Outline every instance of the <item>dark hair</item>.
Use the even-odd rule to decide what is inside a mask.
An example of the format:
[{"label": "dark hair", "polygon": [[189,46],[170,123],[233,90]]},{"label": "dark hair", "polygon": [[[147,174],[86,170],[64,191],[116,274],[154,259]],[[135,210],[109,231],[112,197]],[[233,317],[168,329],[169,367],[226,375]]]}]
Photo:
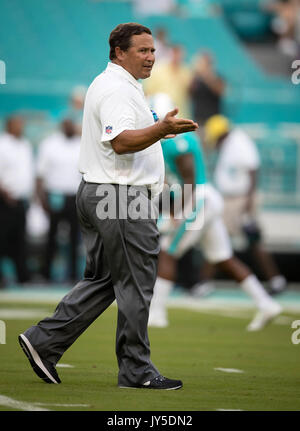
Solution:
[{"label": "dark hair", "polygon": [[110,52],[109,56],[110,60],[116,59],[115,48],[120,47],[121,51],[127,51],[131,44],[131,37],[134,35],[140,35],[146,33],[152,35],[151,30],[141,24],[129,22],[131,23],[127,23],[119,24],[110,34],[109,40],[110,48]]}]

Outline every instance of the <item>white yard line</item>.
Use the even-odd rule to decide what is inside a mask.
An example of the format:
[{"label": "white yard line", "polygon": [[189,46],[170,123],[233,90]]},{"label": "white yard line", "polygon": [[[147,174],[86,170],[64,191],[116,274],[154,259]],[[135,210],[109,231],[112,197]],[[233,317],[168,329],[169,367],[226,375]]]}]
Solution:
[{"label": "white yard line", "polygon": [[216,409],[216,411],[244,411],[241,409]]},{"label": "white yard line", "polygon": [[[10,308],[0,308],[0,319],[7,320],[20,320],[36,318],[41,318],[46,317],[52,313],[45,309],[32,309]],[[197,309],[203,313],[208,314],[218,315],[226,317],[244,319],[249,319],[253,314],[253,310],[247,309],[242,310],[234,307],[230,308],[228,307],[212,308],[204,306],[199,306],[199,309],[195,304],[191,309],[197,310]],[[273,322],[280,325],[289,325],[293,320],[291,317],[285,316],[278,316]],[[184,305],[188,308],[191,308],[186,304]]]},{"label": "white yard line", "polygon": [[12,398],[2,395],[0,395],[0,406],[3,406],[19,410],[30,411],[52,411],[49,409],[44,407],[47,407],[45,406],[62,407],[80,407],[87,408],[91,406],[87,404],[72,404],[48,403],[36,402],[30,403],[16,400]]},{"label": "white yard line", "polygon": [[36,318],[40,318],[48,316],[50,314],[48,310],[42,309],[32,309],[10,308],[0,308],[0,319],[7,320],[20,320]]},{"label": "white yard line", "polygon": [[74,368],[74,366],[69,364],[59,363],[55,365],[57,366],[55,367],[66,368]]},{"label": "white yard line", "polygon": [[218,367],[220,368],[214,368],[214,370],[219,371],[225,372],[228,373],[244,373],[244,371],[239,369],[231,368],[224,368]]},{"label": "white yard line", "polygon": [[53,292],[53,293],[41,290],[31,291],[29,292],[25,290],[15,290],[11,291],[3,289],[0,293],[0,301],[3,302],[29,303],[39,303],[56,304],[70,291],[66,290],[61,292]]},{"label": "white yard line", "polygon": [[[201,312],[205,314],[222,316],[223,317],[235,318],[242,319],[247,319],[245,320],[251,319],[252,316],[253,318],[253,311],[248,310],[246,309],[244,310],[232,308],[233,309],[202,309]],[[294,319],[290,317],[282,315],[279,315],[274,319],[272,323],[274,324],[281,325],[290,325]]]},{"label": "white yard line", "polygon": [[18,410],[33,411],[49,411],[49,409],[39,407],[34,404],[31,404],[26,402],[15,400],[11,398],[1,395],[0,396],[0,405],[3,406],[16,409]]},{"label": "white yard line", "polygon": [[68,404],[50,403],[45,403],[35,402],[34,405],[39,406],[47,406],[64,407],[90,407],[90,405],[84,404]]},{"label": "white yard line", "polygon": [[[171,296],[168,300],[167,308],[178,308],[189,309],[195,311],[205,312],[214,311],[236,311],[240,313],[254,312],[256,308],[253,302],[249,298],[239,299],[235,299],[229,297],[225,299],[217,298],[201,298],[197,299],[186,296],[178,297],[173,297]],[[300,310],[300,302],[298,302],[293,300],[291,301],[278,298],[277,301],[281,304],[283,308],[283,312],[287,312],[293,314],[299,314]]]}]

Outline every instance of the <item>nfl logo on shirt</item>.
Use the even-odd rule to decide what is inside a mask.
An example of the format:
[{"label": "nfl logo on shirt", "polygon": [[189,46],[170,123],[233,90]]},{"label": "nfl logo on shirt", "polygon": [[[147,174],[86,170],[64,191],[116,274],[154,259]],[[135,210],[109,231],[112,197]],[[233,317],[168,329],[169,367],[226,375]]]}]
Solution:
[{"label": "nfl logo on shirt", "polygon": [[106,126],[105,131],[108,135],[109,134],[112,132],[112,126]]}]

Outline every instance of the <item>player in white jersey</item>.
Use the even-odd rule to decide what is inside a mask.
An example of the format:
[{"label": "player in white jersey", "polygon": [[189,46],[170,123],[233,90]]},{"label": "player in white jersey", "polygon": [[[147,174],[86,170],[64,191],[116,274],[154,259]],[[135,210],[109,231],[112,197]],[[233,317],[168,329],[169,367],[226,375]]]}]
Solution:
[{"label": "player in white jersey", "polygon": [[[271,298],[249,268],[233,255],[230,239],[222,218],[223,202],[221,195],[209,184],[205,183],[204,165],[200,143],[195,133],[187,133],[172,139],[166,140],[162,145],[166,167],[167,176],[171,177],[181,186],[192,185],[196,204],[193,214],[179,217],[175,210],[174,217],[162,217],[159,223],[161,234],[162,234],[158,276],[150,309],[149,326],[164,327],[168,325],[166,306],[169,293],[175,281],[177,260],[193,247],[198,244],[207,260],[224,271],[234,279],[246,293],[252,297],[258,310],[254,318],[247,328],[250,331],[260,330],[282,311],[280,305]],[[174,196],[176,208],[176,198],[182,202],[182,196]],[[163,203],[167,197],[163,195],[162,199]],[[185,199],[184,206],[190,203]]]},{"label": "player in white jersey", "polygon": [[224,207],[223,218],[228,231],[232,238],[242,237],[247,244],[247,248],[260,268],[267,282],[268,289],[270,294],[276,294],[282,292],[286,287],[286,280],[277,267],[272,257],[264,247],[262,231],[257,220],[257,181],[260,164],[260,157],[254,141],[240,128],[232,125],[227,118],[221,115],[214,115],[205,123],[205,140],[208,147],[216,149],[218,154],[214,174],[214,182],[218,191],[222,194],[224,201]]}]

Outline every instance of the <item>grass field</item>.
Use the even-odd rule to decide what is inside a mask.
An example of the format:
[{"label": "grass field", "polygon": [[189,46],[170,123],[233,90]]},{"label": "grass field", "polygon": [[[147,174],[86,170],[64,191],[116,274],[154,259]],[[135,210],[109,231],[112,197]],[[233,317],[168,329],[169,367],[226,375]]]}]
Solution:
[{"label": "grass field", "polygon": [[[30,312],[21,319],[10,316],[7,320],[0,316],[6,322],[6,344],[0,344],[0,411],[44,409],[50,410],[151,411],[214,411],[220,409],[274,411],[300,410],[300,344],[295,345],[291,341],[292,330],[290,322],[300,318],[300,312],[283,312],[283,324],[272,324],[259,333],[247,333],[245,328],[253,312],[250,307],[235,314],[222,315],[217,311],[196,311],[180,308],[170,308],[169,313],[171,325],[165,329],[150,328],[149,332],[153,361],[164,376],[183,379],[184,387],[178,391],[151,391],[135,389],[118,389],[117,384],[117,364],[114,350],[117,308],[112,306],[97,320],[88,329],[65,354],[60,362],[72,366],[56,368],[63,383],[59,385],[48,385],[41,381],[33,372],[17,341],[17,335],[42,318],[52,313],[55,304],[37,303],[18,303],[1,301],[0,311],[18,310],[23,313]],[[236,369],[242,372],[225,372],[215,368]],[[14,401],[9,407],[8,399]],[[36,317],[29,317],[35,311]]]}]

